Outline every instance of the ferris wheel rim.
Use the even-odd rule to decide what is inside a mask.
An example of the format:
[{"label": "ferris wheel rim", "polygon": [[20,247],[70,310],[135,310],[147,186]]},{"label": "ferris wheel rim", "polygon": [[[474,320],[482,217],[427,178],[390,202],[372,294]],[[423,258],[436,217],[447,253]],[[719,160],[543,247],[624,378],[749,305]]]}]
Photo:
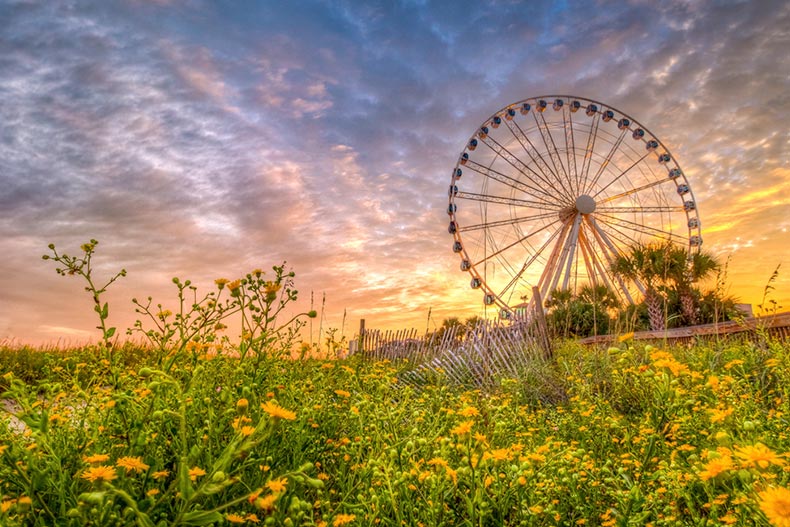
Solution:
[{"label": "ferris wheel rim", "polygon": [[[659,156],[659,163],[665,155],[667,159],[662,164],[670,163],[675,169],[667,169],[671,175],[673,170],[677,170],[679,174],[675,179],[682,178],[685,195],[693,205],[691,209],[684,207],[684,214],[687,220],[688,230],[688,237],[683,237],[672,232],[667,232],[647,226],[642,226],[642,235],[646,231],[654,230],[666,234],[669,241],[673,238],[688,241],[686,249],[690,259],[694,251],[698,251],[701,243],[701,228],[698,211],[696,205],[697,201],[685,172],[681,169],[677,159],[663,141],[648,128],[628,114],[609,104],[594,99],[566,94],[567,95],[541,95],[525,98],[505,106],[496,111],[483,121],[481,125],[475,130],[468,140],[453,170],[449,195],[448,213],[451,219],[450,226],[451,234],[453,234],[454,244],[453,250],[461,256],[462,264],[461,268],[472,276],[471,287],[482,289],[484,294],[484,304],[489,305],[497,305],[504,311],[512,312],[513,308],[510,302],[505,302],[502,298],[502,294],[510,287],[508,286],[501,292],[494,290],[489,284],[485,276],[487,267],[481,275],[479,267],[490,259],[488,255],[482,260],[474,262],[468,253],[467,248],[464,244],[461,232],[469,231],[473,228],[482,228],[489,235],[486,222],[476,225],[462,227],[458,221],[456,199],[461,194],[460,198],[475,199],[483,203],[489,201],[503,205],[507,205],[512,208],[518,206],[532,206],[538,210],[542,209],[544,214],[550,216],[553,212],[557,212],[556,204],[552,209],[551,203],[543,201],[533,195],[534,201],[514,198],[504,198],[500,196],[487,196],[480,193],[473,197],[473,193],[462,192],[457,188],[456,183],[460,177],[460,168],[465,165],[464,156],[469,159],[468,153],[474,149],[469,147],[482,130],[487,130],[487,126],[493,125],[495,119],[499,118],[500,122],[507,112],[526,104],[542,104],[541,114],[546,110],[547,100],[556,104],[561,100],[563,104],[573,105],[577,109],[571,110],[574,114],[580,108],[577,104],[583,102],[586,106],[585,113],[593,118],[595,131],[597,135],[599,117],[603,118],[605,112],[609,117],[610,121],[615,114],[621,121],[625,119],[627,123],[625,128],[621,128],[621,133],[617,143],[610,150],[609,157],[613,156],[618,150],[623,138],[628,131],[641,130],[642,134],[639,139],[649,146],[651,141],[656,144],[652,149],[648,148],[648,153],[636,160],[632,166],[642,162],[654,152],[663,152]],[[576,218],[573,225],[569,225],[562,217],[562,211],[559,212],[561,221],[561,230],[554,233],[546,243],[551,242],[556,235],[561,234],[560,238],[564,241],[564,245],[558,254],[554,254],[560,245],[559,240],[549,256],[550,261],[559,258],[560,265],[566,265],[569,271],[571,267],[571,262],[575,255],[577,261],[576,265],[578,271],[578,263],[579,253],[584,253],[585,262],[593,251],[578,240],[579,230],[584,229],[580,224],[590,218],[591,214],[597,210],[596,216],[610,217],[622,223],[632,223],[635,227],[637,223],[621,218],[615,218],[614,213],[639,212],[643,214],[652,212],[671,213],[669,208],[662,212],[661,207],[646,208],[636,207],[629,208],[625,207],[596,207],[595,198],[613,184],[614,180],[608,183],[603,189],[598,191],[595,195],[591,195],[593,189],[609,161],[607,158],[599,167],[598,172],[595,177],[596,181],[590,183],[584,179],[580,182],[577,178],[575,192],[571,189],[570,195],[565,195],[573,201],[575,196]],[[554,150],[550,150],[545,134],[543,139],[552,162],[556,173],[551,173],[557,178],[560,171],[557,165],[559,159],[559,166],[565,172],[565,168],[560,157],[560,151],[555,144],[548,125],[544,120],[544,125],[548,136],[552,142]],[[570,170],[572,158],[575,167],[578,150],[574,143],[573,147],[568,145],[568,124],[563,121],[563,128],[566,134],[566,143],[564,151],[567,157],[568,170]],[[498,158],[494,156],[489,167],[487,176],[501,182],[507,183],[506,179],[516,180],[500,173],[490,174],[497,171],[490,169]],[[608,235],[597,225],[588,225],[592,233],[598,232],[595,236],[604,238]],[[604,203],[625,197],[631,193],[637,193],[642,189],[632,189],[625,193],[606,199]],[[556,270],[552,270],[552,281],[555,286],[560,275]],[[539,258],[546,246],[545,244],[534,253],[535,259]],[[666,181],[660,180],[648,184],[650,187],[669,182],[670,177]],[[589,144],[584,152],[587,157],[592,157],[593,153]],[[537,233],[532,232],[522,239],[517,239],[514,243],[521,243],[528,237],[532,236]],[[593,273],[600,272],[604,262],[594,263],[599,269]],[[518,186],[511,185],[511,194],[518,190]],[[524,268],[514,276],[513,280],[518,279]],[[592,104],[596,107],[592,114],[588,113]],[[563,283],[567,286],[568,279],[566,274],[563,278]],[[630,168],[617,176],[616,180],[623,176]],[[537,123],[537,128],[543,135],[544,131]],[[597,240],[602,247],[607,241]],[[563,116],[569,115],[563,108]],[[568,180],[569,186],[573,187],[573,182]],[[678,212],[677,206],[670,209]],[[510,219],[509,223],[514,225],[515,221]],[[618,230],[617,238],[623,234]],[[570,133],[573,142],[573,129]],[[585,173],[583,177],[587,178],[589,174]],[[680,187],[677,182],[673,180],[676,186]],[[570,229],[567,234],[562,231]],[[618,253],[612,249],[613,255]],[[572,128],[572,118],[569,124]],[[577,172],[576,177],[582,177]],[[678,189],[678,195],[683,196]],[[695,237],[691,232],[697,232]],[[511,291],[511,297],[516,288]],[[609,241],[610,246],[615,244]],[[554,110],[559,110],[555,105]],[[692,217],[696,220],[693,224]],[[589,172],[589,164],[586,171]],[[629,177],[625,180],[630,182]],[[594,219],[593,224],[598,222]],[[633,139],[637,139],[636,134]],[[537,177],[537,172],[533,171]],[[508,121],[514,117],[511,116]],[[490,144],[486,144],[491,148]]]}]

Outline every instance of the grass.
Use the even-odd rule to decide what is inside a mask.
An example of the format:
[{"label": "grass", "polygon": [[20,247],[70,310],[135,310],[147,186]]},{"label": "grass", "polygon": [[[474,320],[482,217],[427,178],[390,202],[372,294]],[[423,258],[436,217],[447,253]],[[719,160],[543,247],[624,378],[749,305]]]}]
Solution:
[{"label": "grass", "polygon": [[351,359],[294,361],[276,357],[253,361],[230,357],[176,357],[168,373],[138,347],[117,349],[112,364],[100,349],[48,350],[0,348],[0,397],[15,404],[24,428],[9,426],[11,416],[4,411],[0,428],[0,522],[4,525],[224,525],[236,523],[275,525],[764,525],[788,525],[788,486],[790,346],[775,341],[768,345],[711,344],[665,349],[626,343],[617,348],[591,350],[570,342],[558,347],[555,360],[525,373],[522,379],[503,379],[489,391],[465,391],[441,379],[418,387],[397,381],[409,365]]}]

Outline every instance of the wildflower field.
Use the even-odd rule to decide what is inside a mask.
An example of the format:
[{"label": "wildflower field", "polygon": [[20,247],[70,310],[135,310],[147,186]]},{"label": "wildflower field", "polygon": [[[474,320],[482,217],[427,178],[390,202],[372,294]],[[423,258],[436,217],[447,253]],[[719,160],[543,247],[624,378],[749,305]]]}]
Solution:
[{"label": "wildflower field", "polygon": [[468,391],[439,377],[434,383],[414,386],[399,378],[411,365],[350,359],[320,360],[270,357],[255,361],[223,356],[177,356],[167,372],[145,351],[126,345],[109,360],[99,348],[56,351],[0,348],[0,389],[5,408],[0,429],[0,524],[5,525],[342,525],[790,525],[790,428],[790,345],[778,342],[711,344],[667,349],[626,342],[613,349],[589,349],[569,342],[559,348],[553,360],[536,362],[522,379],[503,379],[490,392]]}]

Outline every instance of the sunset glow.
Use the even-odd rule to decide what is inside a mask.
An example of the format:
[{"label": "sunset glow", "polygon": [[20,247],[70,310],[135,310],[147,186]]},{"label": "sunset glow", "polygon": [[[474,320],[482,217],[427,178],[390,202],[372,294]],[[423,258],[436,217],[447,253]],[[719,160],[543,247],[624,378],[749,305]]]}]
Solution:
[{"label": "sunset glow", "polygon": [[769,298],[790,309],[790,73],[790,3],[782,2],[414,2],[371,4],[365,2],[233,3],[128,1],[122,2],[3,2],[0,11],[0,340],[23,343],[79,343],[98,338],[91,301],[80,282],[59,277],[42,257],[49,242],[73,255],[91,237],[101,241],[95,258],[100,276],[125,268],[129,273],[109,290],[110,322],[121,330],[135,323],[133,297],[151,297],[169,307],[175,300],[174,276],[191,279],[202,291],[214,288],[214,278],[234,278],[284,262],[295,271],[300,308],[323,312],[311,329],[337,327],[351,337],[364,317],[368,328],[435,328],[445,317],[496,316],[460,270],[447,229],[447,184],[468,138],[494,111],[519,100],[547,93],[572,94],[608,103],[639,120],[664,142],[682,167],[697,200],[705,248],[726,263],[726,292],[757,307],[773,270],[782,265]]}]

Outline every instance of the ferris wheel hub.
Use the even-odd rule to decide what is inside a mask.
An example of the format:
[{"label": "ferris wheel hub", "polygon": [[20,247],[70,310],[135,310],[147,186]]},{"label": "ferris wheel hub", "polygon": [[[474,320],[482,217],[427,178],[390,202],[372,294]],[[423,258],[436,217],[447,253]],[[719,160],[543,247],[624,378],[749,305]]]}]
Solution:
[{"label": "ferris wheel hub", "polygon": [[582,214],[589,214],[595,211],[596,207],[596,203],[594,199],[590,196],[585,194],[586,195],[581,195],[576,199],[575,206],[577,211]]}]

